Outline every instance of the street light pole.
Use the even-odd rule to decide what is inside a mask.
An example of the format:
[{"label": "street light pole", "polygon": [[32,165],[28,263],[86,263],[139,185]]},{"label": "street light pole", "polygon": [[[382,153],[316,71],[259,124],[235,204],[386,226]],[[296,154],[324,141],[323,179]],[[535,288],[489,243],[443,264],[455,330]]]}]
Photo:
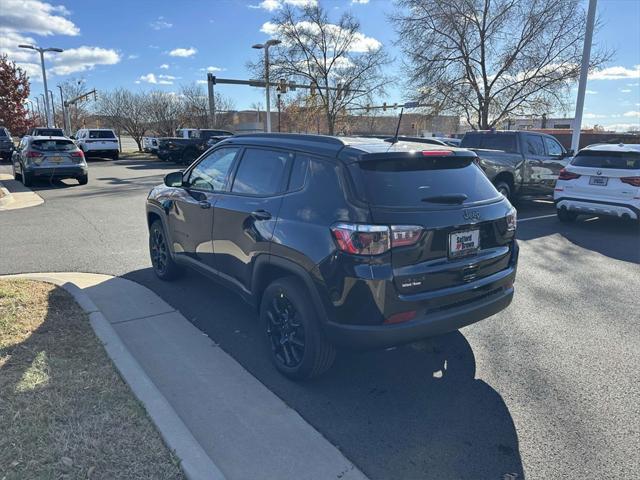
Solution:
[{"label": "street light pole", "polygon": [[584,104],[590,57],[595,18],[597,0],[590,0],[588,9],[586,30],[585,34],[581,67],[578,89],[575,114],[572,135],[571,149],[576,153],[578,152]]},{"label": "street light pole", "polygon": [[52,120],[53,125],[51,126],[56,127],[56,114],[54,102],[53,92],[50,90],[48,90],[48,93],[50,97],[51,104],[51,108],[53,121]]},{"label": "street light pole", "polygon": [[63,91],[61,85],[58,85],[59,91],[60,91],[61,105],[62,114],[63,128],[65,132],[66,133],[70,134],[71,133],[67,131],[67,126],[66,111],[64,103]]},{"label": "street light pole", "polygon": [[44,52],[55,52],[60,53],[64,51],[59,48],[42,48],[31,45],[22,44],[24,45],[19,45],[19,48],[23,48],[33,50],[39,52],[40,56],[42,72],[44,86],[45,96],[45,111],[47,127],[51,127],[52,121],[51,110],[49,104],[48,93],[47,95],[48,89],[44,57]]},{"label": "street light pole", "polygon": [[266,98],[266,132],[269,133],[271,132],[270,90],[269,63],[269,47],[280,44],[282,41],[275,39],[271,39],[263,44],[256,44],[251,47],[257,49],[265,49],[265,76]]}]

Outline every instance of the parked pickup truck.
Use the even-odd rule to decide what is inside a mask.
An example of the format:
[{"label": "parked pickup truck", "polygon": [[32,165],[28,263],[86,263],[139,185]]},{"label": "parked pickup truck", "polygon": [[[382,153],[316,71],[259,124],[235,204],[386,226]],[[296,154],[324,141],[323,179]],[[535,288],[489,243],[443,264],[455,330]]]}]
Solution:
[{"label": "parked pickup truck", "polygon": [[570,155],[554,137],[541,133],[522,131],[473,131],[465,134],[460,146],[474,151],[479,156],[479,163],[487,176],[501,193],[511,199],[524,195],[538,196],[543,195],[552,195],[560,170],[568,164]]},{"label": "parked pickup truck", "polygon": [[164,137],[158,139],[158,148],[157,155],[161,160],[170,161],[175,161],[186,165],[190,164],[205,151],[211,146],[209,140],[217,140],[216,142],[233,135],[233,133],[225,130],[203,129],[199,130],[191,129],[180,129],[177,131],[178,137]]}]

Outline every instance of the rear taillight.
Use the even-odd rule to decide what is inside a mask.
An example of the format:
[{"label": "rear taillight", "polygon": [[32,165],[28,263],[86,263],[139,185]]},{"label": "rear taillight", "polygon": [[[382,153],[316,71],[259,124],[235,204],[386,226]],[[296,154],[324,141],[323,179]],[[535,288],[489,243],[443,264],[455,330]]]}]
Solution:
[{"label": "rear taillight", "polygon": [[43,154],[35,151],[29,150],[26,155],[28,158],[38,158],[43,156]]},{"label": "rear taillight", "polygon": [[626,177],[620,178],[620,181],[626,184],[628,184],[635,187],[640,187],[640,177],[635,176],[637,177]]},{"label": "rear taillight", "polygon": [[560,171],[559,176],[559,180],[571,180],[575,179],[580,178],[581,175],[568,171],[564,168]]},{"label": "rear taillight", "polygon": [[378,255],[387,252],[390,248],[399,247],[415,244],[419,239],[423,229],[417,226],[398,226],[370,225],[343,223],[338,223],[331,227],[331,230],[337,245],[340,250],[346,253],[360,255]]},{"label": "rear taillight", "polygon": [[76,150],[78,151],[72,151],[70,155],[75,163],[82,163],[82,162],[84,159],[84,155],[82,151],[80,150]]}]

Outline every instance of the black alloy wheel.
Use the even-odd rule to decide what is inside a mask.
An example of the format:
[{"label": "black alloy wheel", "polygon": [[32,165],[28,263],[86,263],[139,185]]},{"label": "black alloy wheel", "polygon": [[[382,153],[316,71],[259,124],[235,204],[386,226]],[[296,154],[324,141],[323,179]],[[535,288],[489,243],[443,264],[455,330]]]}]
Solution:
[{"label": "black alloy wheel", "polygon": [[149,246],[151,261],[155,273],[161,280],[170,280],[176,277],[180,272],[179,266],[175,262],[171,256],[165,233],[162,224],[160,220],[156,220],[151,226],[149,236]]},{"label": "black alloy wheel", "polygon": [[274,296],[266,312],[267,321],[266,324],[267,332],[273,353],[277,361],[287,368],[293,369],[301,365],[304,356],[305,348],[305,335],[304,328],[299,318],[298,313],[284,291],[281,290],[278,295]]}]

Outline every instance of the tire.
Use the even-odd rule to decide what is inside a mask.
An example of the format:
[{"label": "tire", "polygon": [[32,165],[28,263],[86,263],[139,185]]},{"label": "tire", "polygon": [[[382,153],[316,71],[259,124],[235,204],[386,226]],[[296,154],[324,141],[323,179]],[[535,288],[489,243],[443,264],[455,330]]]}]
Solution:
[{"label": "tire", "polygon": [[508,199],[511,200],[512,196],[512,193],[510,185],[506,182],[502,180],[499,181],[495,183],[495,188],[504,196]]},{"label": "tire", "polygon": [[285,277],[274,281],[264,291],[260,307],[260,324],[265,330],[265,337],[270,357],[276,368],[285,376],[293,380],[306,380],[320,375],[328,370],[333,364],[336,353],[335,349],[326,339],[320,328],[316,311],[306,289],[296,277]]},{"label": "tire", "polygon": [[576,212],[569,211],[568,209],[564,208],[560,208],[558,209],[557,210],[557,215],[559,220],[564,223],[569,223],[573,222],[577,219],[578,213]]},{"label": "tire", "polygon": [[33,183],[32,177],[31,174],[27,173],[23,171],[21,175],[23,185],[26,187],[30,187]]},{"label": "tire", "polygon": [[111,157],[114,161],[119,159],[119,152],[115,152],[112,156],[113,157]]},{"label": "tire", "polygon": [[78,177],[77,178],[79,185],[86,185],[88,182],[88,175],[89,174]]},{"label": "tire", "polygon": [[175,279],[180,275],[181,271],[180,266],[176,264],[171,255],[162,223],[160,220],[155,220],[152,224],[149,231],[149,249],[153,270],[157,277],[164,281],[169,281]]}]

